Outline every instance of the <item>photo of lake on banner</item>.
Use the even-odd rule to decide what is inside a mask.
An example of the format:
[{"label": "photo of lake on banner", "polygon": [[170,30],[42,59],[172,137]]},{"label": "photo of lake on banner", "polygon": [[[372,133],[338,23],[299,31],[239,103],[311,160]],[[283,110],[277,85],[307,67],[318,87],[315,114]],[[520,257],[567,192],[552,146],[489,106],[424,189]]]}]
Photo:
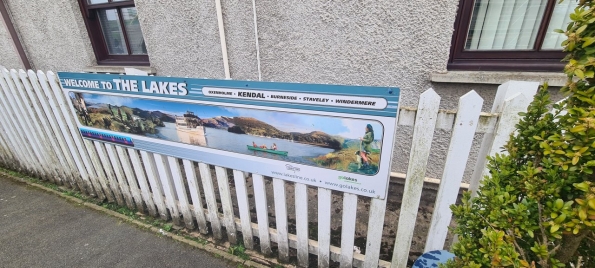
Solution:
[{"label": "photo of lake on banner", "polygon": [[378,121],[316,115],[197,104],[96,94],[78,93],[71,92],[70,97],[81,125],[118,132],[144,136],[157,139],[194,145],[260,157],[355,173],[372,175],[378,173],[383,131],[382,125]]}]

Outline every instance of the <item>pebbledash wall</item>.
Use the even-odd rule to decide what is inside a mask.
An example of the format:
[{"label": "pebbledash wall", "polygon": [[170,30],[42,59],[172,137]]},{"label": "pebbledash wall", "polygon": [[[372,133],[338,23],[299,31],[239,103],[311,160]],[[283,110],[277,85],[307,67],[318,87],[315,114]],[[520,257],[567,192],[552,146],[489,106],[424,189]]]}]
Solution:
[{"label": "pebbledash wall", "polygon": [[[497,85],[438,83],[431,82],[430,74],[446,72],[453,27],[459,0],[428,1],[383,0],[342,1],[338,3],[332,1],[310,0],[296,1],[256,0],[256,11],[262,80],[267,81],[379,86],[396,86],[401,88],[401,106],[416,107],[419,94],[432,86],[442,97],[441,108],[450,109],[456,107],[458,98],[473,88],[485,99],[483,110],[489,112]],[[152,68],[157,75],[199,77],[225,79],[217,19],[215,0],[135,0],[136,5]],[[77,0],[4,0],[8,8],[33,68],[46,71],[84,71],[95,64],[95,58]],[[237,1],[221,0],[231,78],[242,80],[258,80],[257,59],[252,1]],[[450,136],[448,131],[436,131],[426,177],[440,178]],[[406,172],[413,128],[400,126],[397,135],[392,170],[398,172]],[[23,68],[15,51],[5,27],[0,27],[0,64],[8,68]],[[471,174],[481,136],[476,136],[465,178]]]}]

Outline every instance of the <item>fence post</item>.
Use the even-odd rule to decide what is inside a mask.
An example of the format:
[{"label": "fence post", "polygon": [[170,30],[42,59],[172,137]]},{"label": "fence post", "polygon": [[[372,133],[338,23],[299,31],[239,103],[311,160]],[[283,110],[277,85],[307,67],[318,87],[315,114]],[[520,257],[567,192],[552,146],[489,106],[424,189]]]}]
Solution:
[{"label": "fence post", "polygon": [[[486,167],[487,161],[486,157],[500,151],[498,150],[506,143],[516,124],[520,118],[517,114],[526,110],[537,90],[540,82],[510,81],[499,86],[491,111],[493,113],[500,113],[499,119],[493,133],[485,133],[480,149],[478,153],[477,160],[470,182],[469,190],[472,191],[472,195],[475,196],[480,183],[484,176],[488,174]],[[516,98],[520,99],[514,100]]]},{"label": "fence post", "polygon": [[410,155],[401,208],[392,259],[391,268],[402,268],[406,267],[414,231],[427,165],[427,161],[429,156],[439,109],[440,97],[433,89],[429,89],[420,95],[420,97],[413,135],[413,143],[411,147]]},{"label": "fence post", "polygon": [[468,159],[478,121],[483,103],[483,99],[474,91],[470,91],[459,99],[459,103],[446,159],[445,166],[435,203],[430,226],[425,246],[424,252],[443,249],[452,215],[450,206],[456,202],[460,186]]}]

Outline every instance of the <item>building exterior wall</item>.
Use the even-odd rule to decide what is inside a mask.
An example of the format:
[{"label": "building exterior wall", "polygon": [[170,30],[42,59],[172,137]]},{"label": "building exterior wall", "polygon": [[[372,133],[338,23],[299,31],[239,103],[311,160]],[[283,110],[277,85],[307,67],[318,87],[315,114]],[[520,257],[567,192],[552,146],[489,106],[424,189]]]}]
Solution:
[{"label": "building exterior wall", "polygon": [[15,27],[20,34],[30,62],[37,69],[45,71],[49,70],[56,71],[80,71],[87,66],[94,64],[95,60],[78,2],[74,0],[46,0],[38,1],[16,0],[5,0],[10,9]]},{"label": "building exterior wall", "polygon": [[4,22],[4,19],[0,13],[0,16],[0,66],[3,66],[8,69],[15,68],[25,68],[21,60],[19,55],[16,50],[14,43],[14,41],[11,36]]},{"label": "building exterior wall", "polygon": [[[430,81],[430,74],[446,71],[455,17],[459,0],[448,0],[432,2],[397,0],[369,0],[340,2],[312,0],[294,1],[256,0],[256,14],[262,81],[401,87],[401,106],[416,106],[419,94],[433,87],[442,98],[441,109],[456,109],[459,98],[473,88],[484,98],[484,111],[489,111],[497,85],[434,83]],[[171,1],[135,0],[151,64],[157,75],[225,79],[216,9],[214,0],[187,0]],[[58,71],[81,71],[95,63],[95,57],[77,0],[6,0],[14,16],[15,24],[22,37],[30,60],[36,69]],[[252,1],[233,1],[221,0],[231,79],[259,80]],[[426,176],[440,178],[450,137],[450,132],[437,130]],[[407,127],[398,127],[392,171],[406,172],[413,130]],[[475,155],[481,142],[481,135],[477,135],[472,151],[472,157],[467,170],[467,177],[471,174]],[[13,59],[3,55],[0,64],[11,66]],[[4,39],[0,43],[0,51],[9,50]],[[5,34],[0,28],[0,37]]]}]

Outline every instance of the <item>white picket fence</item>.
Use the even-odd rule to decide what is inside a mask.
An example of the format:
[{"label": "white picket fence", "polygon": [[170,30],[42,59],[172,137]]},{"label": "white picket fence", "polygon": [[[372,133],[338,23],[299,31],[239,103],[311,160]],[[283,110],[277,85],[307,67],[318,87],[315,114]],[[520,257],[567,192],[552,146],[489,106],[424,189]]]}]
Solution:
[{"label": "white picket fence", "polygon": [[[485,172],[485,155],[496,152],[504,144],[518,119],[518,112],[525,110],[539,84],[532,82],[509,82],[499,87],[491,113],[481,113],[483,99],[473,90],[460,98],[457,112],[439,110],[440,97],[431,89],[421,94],[417,108],[401,108],[397,125],[414,127],[409,164],[406,174],[393,173],[395,177],[404,176],[405,182],[392,261],[379,260],[387,200],[372,199],[369,211],[365,256],[353,251],[356,225],[358,195],[343,193],[343,198],[340,247],[331,244],[331,190],[322,188],[310,189],[317,191],[317,240],[309,239],[308,187],[303,184],[287,182],[273,177],[275,228],[270,228],[266,181],[271,180],[260,175],[190,161],[120,146],[82,139],[67,100],[53,72],[7,70],[2,68],[0,76],[0,161],[4,166],[32,174],[45,180],[167,220],[190,229],[198,228],[201,233],[220,239],[226,238],[232,244],[238,243],[237,232],[241,233],[245,247],[257,250],[266,255],[272,253],[271,243],[276,243],[279,260],[288,261],[290,248],[296,249],[299,266],[309,266],[309,254],[317,255],[318,267],[328,267],[330,260],[340,262],[340,267],[406,267],[424,182],[434,184],[436,180],[424,178],[435,129],[444,129],[452,132],[450,144],[425,247],[425,251],[443,248],[451,219],[450,205],[456,201],[475,133],[485,133],[470,188],[475,190],[480,178]],[[296,233],[288,233],[288,217],[286,184],[294,184],[296,224]],[[256,217],[255,223],[251,219],[248,180],[252,181]],[[253,237],[258,237],[258,248]],[[231,191],[235,187],[235,198]]]}]

